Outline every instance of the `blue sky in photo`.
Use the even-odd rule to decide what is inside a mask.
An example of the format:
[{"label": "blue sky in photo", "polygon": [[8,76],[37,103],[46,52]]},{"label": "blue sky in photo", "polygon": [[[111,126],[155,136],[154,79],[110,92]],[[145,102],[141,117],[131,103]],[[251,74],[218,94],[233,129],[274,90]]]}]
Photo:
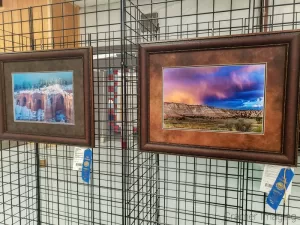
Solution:
[{"label": "blue sky in photo", "polygon": [[73,80],[73,71],[53,71],[49,72],[37,72],[21,73],[23,72],[14,73],[12,74],[12,78],[15,85],[22,85],[24,81],[25,82],[33,84],[31,85],[38,84],[40,79],[42,79],[46,81],[48,80],[49,81],[59,79],[59,78],[64,80],[71,81]]}]

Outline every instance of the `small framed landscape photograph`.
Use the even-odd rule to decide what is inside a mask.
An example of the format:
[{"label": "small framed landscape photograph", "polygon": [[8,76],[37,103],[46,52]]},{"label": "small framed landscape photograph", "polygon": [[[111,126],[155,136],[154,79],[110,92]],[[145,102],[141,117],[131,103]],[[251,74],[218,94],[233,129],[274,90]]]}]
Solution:
[{"label": "small framed landscape photograph", "polygon": [[81,48],[77,49],[15,53],[0,55],[1,69],[1,86],[3,91],[0,97],[1,101],[0,112],[0,135],[1,139],[7,139],[62,144],[86,146],[94,146],[93,115],[93,85],[91,68],[92,68],[92,48]]},{"label": "small framed landscape photograph", "polygon": [[73,82],[73,71],[53,71],[49,72],[12,73],[14,104],[14,122],[33,122],[54,124],[58,123],[68,125],[74,125],[74,105]]},{"label": "small framed landscape photograph", "polygon": [[15,122],[24,122],[26,121],[31,122],[56,124],[57,123],[74,125],[74,105],[73,82],[73,71],[55,71],[51,72],[44,72],[22,73],[12,73],[14,103],[14,118]]},{"label": "small framed landscape photograph", "polygon": [[297,165],[297,155],[299,134],[298,130],[299,68],[299,53],[300,41],[299,32],[277,32],[218,37],[177,40],[165,42],[154,42],[140,44],[139,52],[139,146],[142,151],[148,151],[222,159],[226,159],[294,166]]}]

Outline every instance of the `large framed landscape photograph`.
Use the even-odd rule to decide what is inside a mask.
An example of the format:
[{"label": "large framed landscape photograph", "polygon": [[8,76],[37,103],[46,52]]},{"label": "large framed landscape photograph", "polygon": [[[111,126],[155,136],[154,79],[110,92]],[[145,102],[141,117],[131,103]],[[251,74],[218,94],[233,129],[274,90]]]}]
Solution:
[{"label": "large framed landscape photograph", "polygon": [[259,134],[263,133],[264,123],[264,104],[265,82],[265,74],[266,64],[254,64],[252,65],[228,65],[193,67],[179,67],[163,68],[163,103],[164,101],[163,114],[164,118],[163,125],[163,129],[190,129],[202,131],[221,132],[236,132],[255,133]]},{"label": "large framed landscape photograph", "polygon": [[299,61],[299,33],[295,32],[274,33],[256,34],[193,39],[141,44],[139,50],[139,146],[142,151],[150,151],[154,152],[246,161],[294,166],[297,165],[298,131]]},{"label": "large framed landscape photograph", "polygon": [[92,62],[92,48],[79,48],[75,49],[11,53],[0,55],[0,65],[1,85],[2,91],[0,95],[0,138],[4,140],[31,141],[36,142],[62,144],[94,147],[93,87]]}]

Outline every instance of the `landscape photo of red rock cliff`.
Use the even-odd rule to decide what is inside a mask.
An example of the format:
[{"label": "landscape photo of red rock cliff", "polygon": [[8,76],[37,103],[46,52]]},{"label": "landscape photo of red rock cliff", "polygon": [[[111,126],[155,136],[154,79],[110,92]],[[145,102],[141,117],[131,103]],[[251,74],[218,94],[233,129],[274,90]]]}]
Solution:
[{"label": "landscape photo of red rock cliff", "polygon": [[265,64],[251,64],[247,65],[229,65],[207,66],[179,67],[163,68],[163,129],[190,129],[202,131],[233,132],[263,133],[264,129],[264,111],[265,73]]},{"label": "landscape photo of red rock cliff", "polygon": [[15,121],[20,122],[56,123],[69,124],[74,124],[74,110],[73,87],[73,71],[56,71],[54,72],[44,72],[22,73],[13,73],[12,76],[13,83],[14,115]]}]

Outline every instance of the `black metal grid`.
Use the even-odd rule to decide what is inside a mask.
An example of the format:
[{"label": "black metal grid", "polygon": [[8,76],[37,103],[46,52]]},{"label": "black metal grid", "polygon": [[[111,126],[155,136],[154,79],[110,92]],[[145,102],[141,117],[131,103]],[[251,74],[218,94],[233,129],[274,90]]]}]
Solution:
[{"label": "black metal grid", "polygon": [[[28,143],[20,143],[3,141],[0,146],[0,224],[45,224],[49,225],[102,224],[168,224],[172,225],[233,224],[265,225],[284,224],[300,224],[299,210],[300,176],[297,168],[291,196],[285,205],[281,205],[276,214],[265,205],[266,195],[259,191],[263,165],[250,163],[157,154],[139,152],[136,133],[134,129],[137,125],[137,47],[139,43],[149,41],[240,34],[274,30],[297,29],[299,25],[300,1],[292,0],[279,1],[239,0],[124,0],[118,2],[95,0],[91,6],[89,0],[56,3],[0,13],[0,18],[10,16],[8,21],[0,23],[0,37],[0,51],[5,52],[74,47],[79,46],[94,46],[94,70],[96,146],[93,150],[93,165],[91,184],[84,184],[81,179],[80,172],[72,170],[73,147]],[[117,122],[122,132],[116,132],[108,124],[108,112],[111,94],[107,91],[110,83],[106,77],[110,70],[119,70],[115,78],[118,83]],[[68,17],[74,20],[76,16],[80,17],[79,27],[67,28],[62,21],[62,27],[54,32],[61,32],[61,36],[47,37],[48,28],[43,25],[37,29],[34,22]],[[154,23],[155,29],[141,29],[144,23],[141,15],[158,12],[158,24]],[[60,6],[63,14],[57,16],[44,15],[37,17],[44,9]],[[80,13],[64,12],[64,4],[81,4]],[[46,160],[46,168],[39,166],[42,159]],[[21,27],[16,34],[14,25]]]}]

